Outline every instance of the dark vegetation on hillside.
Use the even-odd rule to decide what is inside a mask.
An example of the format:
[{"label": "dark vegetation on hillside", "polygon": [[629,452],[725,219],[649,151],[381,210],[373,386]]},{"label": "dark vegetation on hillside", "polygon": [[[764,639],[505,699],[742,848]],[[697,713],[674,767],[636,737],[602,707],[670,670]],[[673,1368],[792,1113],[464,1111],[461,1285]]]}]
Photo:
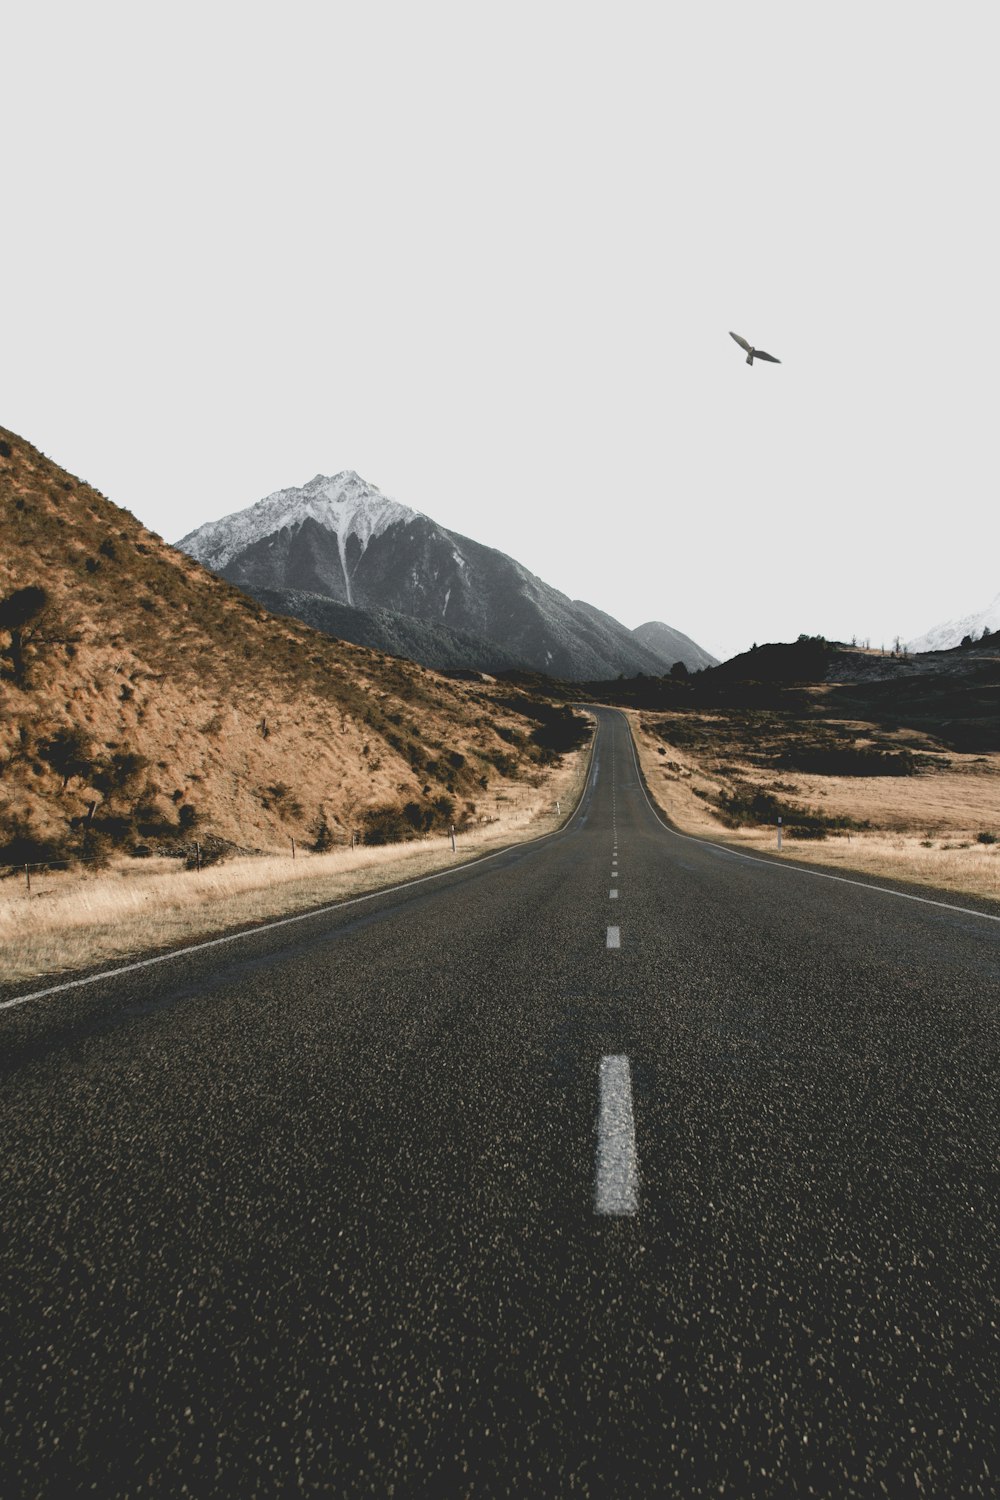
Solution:
[{"label": "dark vegetation on hillside", "polygon": [[[779,712],[796,719],[863,721],[889,732],[907,730],[933,739],[937,746],[964,752],[1000,750],[1000,631],[948,651],[913,657],[872,653],[818,638],[762,646],[713,668],[696,673],[560,686],[565,696],[652,711],[749,710]],[[842,754],[837,774],[901,774],[901,764],[889,769],[868,758],[868,769]]]}]

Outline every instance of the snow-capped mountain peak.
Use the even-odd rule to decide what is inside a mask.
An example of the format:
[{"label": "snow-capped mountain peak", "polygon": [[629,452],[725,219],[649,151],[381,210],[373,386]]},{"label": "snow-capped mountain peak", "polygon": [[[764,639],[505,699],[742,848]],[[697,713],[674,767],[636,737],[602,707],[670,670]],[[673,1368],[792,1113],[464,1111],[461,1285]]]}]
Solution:
[{"label": "snow-capped mountain peak", "polygon": [[350,469],[329,477],[319,473],[303,487],[278,490],[241,511],[203,525],[182,538],[176,545],[216,572],[251,545],[286,528],[296,530],[310,519],[336,535],[342,550],[353,535],[364,553],[371,539],[396,523],[412,521],[419,513],[390,498]]},{"label": "snow-capped mountain peak", "polygon": [[967,635],[974,640],[981,638],[984,628],[992,632],[1000,630],[1000,593],[987,608],[975,614],[937,625],[923,635],[908,642],[908,650],[913,653],[950,649],[959,645]]},{"label": "snow-capped mountain peak", "polygon": [[[351,470],[329,477],[319,474],[302,487],[280,490],[242,511],[194,530],[176,545],[265,604],[332,629],[369,644],[381,639],[390,651],[406,640],[422,640],[430,661],[471,667],[514,665],[579,679],[600,679],[639,672],[653,675],[666,669],[663,657],[610,616],[549,586],[515,559],[438,525],[432,518],[393,501]],[[692,667],[704,664],[700,647],[662,625],[671,640],[667,667],[680,658]]]}]

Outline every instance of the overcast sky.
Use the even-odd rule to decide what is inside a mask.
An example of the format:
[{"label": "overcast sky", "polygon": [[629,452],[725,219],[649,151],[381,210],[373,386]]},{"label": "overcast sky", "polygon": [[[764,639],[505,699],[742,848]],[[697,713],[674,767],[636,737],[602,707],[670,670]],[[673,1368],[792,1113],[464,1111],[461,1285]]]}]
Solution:
[{"label": "overcast sky", "polygon": [[[280,488],[351,467],[396,499],[516,558],[551,584],[634,625],[662,618],[720,656],[803,632],[887,642],[983,607],[997,594],[998,231],[995,9],[984,4],[796,4],[376,3],[33,3],[8,8],[3,24],[0,420],[170,540]],[[730,328],[782,359],[748,368]]]}]

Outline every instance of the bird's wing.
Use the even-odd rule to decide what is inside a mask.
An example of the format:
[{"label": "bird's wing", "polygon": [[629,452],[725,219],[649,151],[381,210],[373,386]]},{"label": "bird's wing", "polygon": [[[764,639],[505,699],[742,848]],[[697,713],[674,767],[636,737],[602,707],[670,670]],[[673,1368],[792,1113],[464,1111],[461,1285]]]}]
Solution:
[{"label": "bird's wing", "polygon": [[768,362],[781,363],[779,359],[765,352],[755,348],[754,353],[755,358],[764,360]]},{"label": "bird's wing", "polygon": [[751,345],[743,338],[734,332],[730,331],[730,335],[747,353],[751,352]]}]

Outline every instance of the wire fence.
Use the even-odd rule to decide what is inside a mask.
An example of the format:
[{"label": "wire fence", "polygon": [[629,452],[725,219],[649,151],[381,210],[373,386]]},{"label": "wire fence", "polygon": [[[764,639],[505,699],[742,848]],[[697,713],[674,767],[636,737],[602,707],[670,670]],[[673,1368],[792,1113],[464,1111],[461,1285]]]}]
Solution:
[{"label": "wire fence", "polygon": [[[159,857],[183,862],[186,869],[197,872],[228,857],[277,858],[282,851],[273,848],[265,850],[248,848],[212,835],[205,841],[198,840],[177,846],[148,848],[141,855],[132,851],[130,857],[140,859]],[[71,871],[80,866],[108,867],[112,854],[130,853],[124,849],[89,855],[80,854],[61,858],[0,863],[0,882],[12,879],[23,879],[30,894],[33,873],[36,878],[44,872]],[[320,849],[289,837],[287,855],[293,860],[302,855],[320,855],[340,849],[357,849],[366,846],[362,830],[358,829],[340,839],[332,837]],[[467,831],[471,824],[462,824],[423,833],[422,837],[440,836],[445,831],[455,851],[457,834]],[[478,824],[499,821],[492,816],[478,819]]]}]

